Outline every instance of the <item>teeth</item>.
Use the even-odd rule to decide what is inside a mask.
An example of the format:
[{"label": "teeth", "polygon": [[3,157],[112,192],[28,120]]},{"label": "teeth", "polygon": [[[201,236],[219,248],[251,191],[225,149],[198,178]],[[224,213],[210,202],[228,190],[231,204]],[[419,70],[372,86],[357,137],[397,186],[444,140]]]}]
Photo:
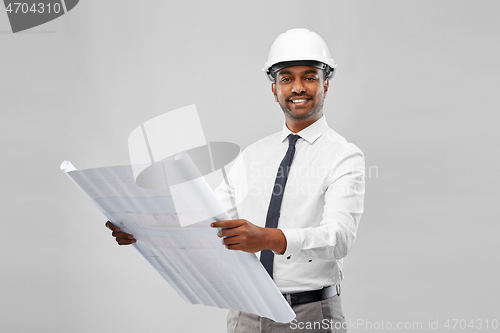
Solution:
[{"label": "teeth", "polygon": [[299,99],[297,100],[292,100],[293,103],[298,103],[305,102],[308,100],[306,99]]}]

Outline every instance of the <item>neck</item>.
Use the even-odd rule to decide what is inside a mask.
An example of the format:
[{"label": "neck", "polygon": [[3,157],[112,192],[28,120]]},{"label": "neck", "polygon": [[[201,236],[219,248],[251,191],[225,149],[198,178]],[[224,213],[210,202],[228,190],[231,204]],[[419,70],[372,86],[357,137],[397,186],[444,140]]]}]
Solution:
[{"label": "neck", "polygon": [[289,130],[294,133],[297,133],[306,128],[321,118],[323,112],[319,112],[316,117],[312,117],[305,119],[296,119],[288,117],[286,117],[286,125]]}]

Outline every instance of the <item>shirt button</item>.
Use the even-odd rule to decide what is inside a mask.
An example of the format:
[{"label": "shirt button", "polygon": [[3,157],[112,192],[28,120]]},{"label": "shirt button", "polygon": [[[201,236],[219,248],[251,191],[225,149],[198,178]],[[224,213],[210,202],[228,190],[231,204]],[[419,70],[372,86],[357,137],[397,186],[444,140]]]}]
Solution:
[{"label": "shirt button", "polygon": [[309,262],[312,262],[312,259],[310,259]]},{"label": "shirt button", "polygon": [[287,260],[291,259],[291,256],[289,256],[288,255]]}]

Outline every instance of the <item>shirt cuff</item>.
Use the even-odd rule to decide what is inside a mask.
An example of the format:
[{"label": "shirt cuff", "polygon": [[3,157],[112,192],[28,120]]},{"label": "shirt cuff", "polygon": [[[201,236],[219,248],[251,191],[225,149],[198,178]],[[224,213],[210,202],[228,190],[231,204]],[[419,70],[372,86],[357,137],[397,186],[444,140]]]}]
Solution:
[{"label": "shirt cuff", "polygon": [[292,262],[298,259],[300,253],[302,242],[301,237],[297,229],[280,229],[283,233],[285,237],[287,242],[287,246],[285,251],[283,255],[288,261]]}]

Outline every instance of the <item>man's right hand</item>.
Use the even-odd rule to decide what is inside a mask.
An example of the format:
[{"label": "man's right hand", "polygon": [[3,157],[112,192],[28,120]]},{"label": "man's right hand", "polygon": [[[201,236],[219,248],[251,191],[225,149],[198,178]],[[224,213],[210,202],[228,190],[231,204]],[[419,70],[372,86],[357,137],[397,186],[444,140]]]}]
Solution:
[{"label": "man's right hand", "polygon": [[112,235],[116,240],[119,245],[129,245],[137,242],[137,241],[133,236],[133,235],[123,232],[120,231],[120,228],[114,225],[109,221],[107,221],[105,225],[105,226],[111,230],[112,230]]}]

